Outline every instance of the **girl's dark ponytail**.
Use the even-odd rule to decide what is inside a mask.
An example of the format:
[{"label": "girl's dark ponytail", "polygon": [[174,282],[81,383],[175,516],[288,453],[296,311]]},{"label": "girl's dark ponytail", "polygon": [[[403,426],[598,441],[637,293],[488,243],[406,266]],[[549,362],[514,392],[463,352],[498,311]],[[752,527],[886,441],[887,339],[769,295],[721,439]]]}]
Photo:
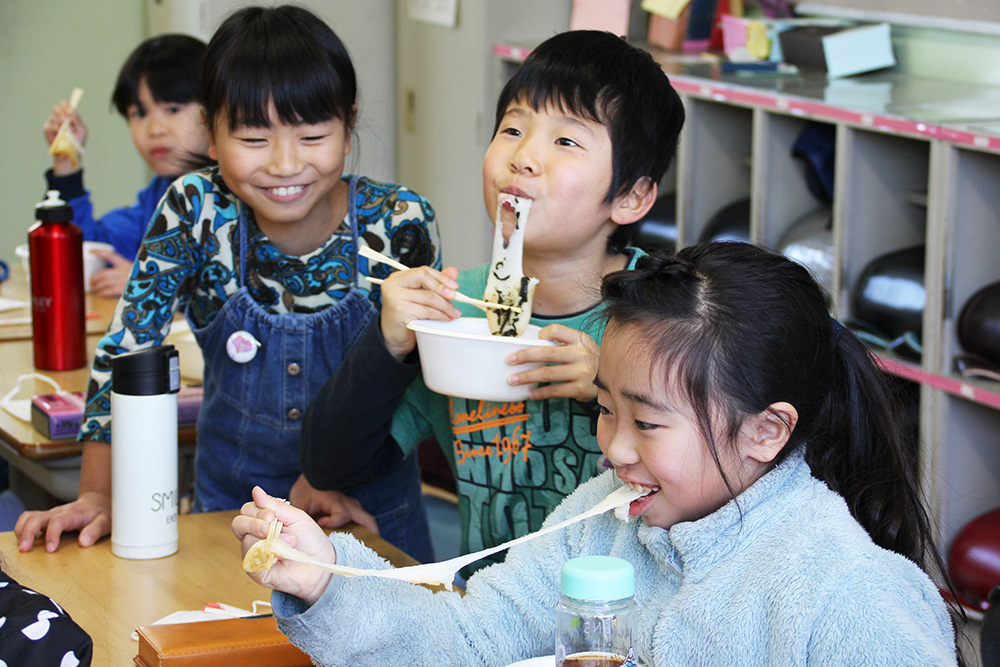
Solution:
[{"label": "girl's dark ponytail", "polygon": [[908,557],[922,565],[931,544],[930,522],[924,507],[918,482],[917,444],[908,442],[895,396],[896,388],[861,341],[848,330],[841,328],[835,344],[833,376],[830,391],[817,420],[814,437],[806,443],[806,458],[814,475],[845,498],[852,514],[879,545]]},{"label": "girl's dark ponytail", "polygon": [[[933,532],[919,483],[917,443],[905,430],[897,396],[899,384],[881,369],[873,355],[853,333],[844,328],[835,342],[834,380],[826,403],[817,420],[817,433],[836,434],[832,437],[813,437],[806,444],[806,459],[814,475],[844,498],[852,515],[865,529],[877,545],[908,557],[950,592],[949,606],[958,618],[966,620],[965,610],[950,600],[959,599],[942,557],[933,541]],[[956,643],[962,633],[956,624]],[[965,665],[964,659],[959,655],[959,665]]]}]

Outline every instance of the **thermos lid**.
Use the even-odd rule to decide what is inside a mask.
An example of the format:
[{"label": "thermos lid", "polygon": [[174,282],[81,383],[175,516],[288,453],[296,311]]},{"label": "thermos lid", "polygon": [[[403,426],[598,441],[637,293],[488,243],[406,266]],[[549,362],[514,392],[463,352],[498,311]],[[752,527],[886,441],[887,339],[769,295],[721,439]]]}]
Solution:
[{"label": "thermos lid", "polygon": [[561,594],[580,600],[607,601],[624,599],[634,596],[635,584],[634,568],[631,563],[620,558],[607,556],[584,556],[571,559],[564,563],[561,573]]},{"label": "thermos lid", "polygon": [[179,356],[173,345],[161,345],[155,347],[129,352],[113,357],[111,361],[112,367],[112,389],[115,394],[136,396],[155,395],[178,392],[180,387]]},{"label": "thermos lid", "polygon": [[37,204],[35,208],[35,216],[37,220],[45,222],[56,221],[72,221],[73,215],[71,206],[60,198],[60,192],[57,190],[49,190],[45,200]]}]

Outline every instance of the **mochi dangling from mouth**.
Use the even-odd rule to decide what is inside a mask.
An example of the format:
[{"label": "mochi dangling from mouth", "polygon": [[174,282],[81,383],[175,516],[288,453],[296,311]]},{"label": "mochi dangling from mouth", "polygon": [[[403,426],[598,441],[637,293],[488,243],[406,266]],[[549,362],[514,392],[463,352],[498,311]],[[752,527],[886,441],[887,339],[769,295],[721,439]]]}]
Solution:
[{"label": "mochi dangling from mouth", "polygon": [[539,279],[523,276],[522,261],[525,225],[531,205],[530,199],[501,192],[498,198],[491,266],[483,298],[484,301],[521,308],[520,313],[507,309],[488,309],[486,314],[491,334],[512,337],[520,336],[525,330],[530,320],[533,294]]}]

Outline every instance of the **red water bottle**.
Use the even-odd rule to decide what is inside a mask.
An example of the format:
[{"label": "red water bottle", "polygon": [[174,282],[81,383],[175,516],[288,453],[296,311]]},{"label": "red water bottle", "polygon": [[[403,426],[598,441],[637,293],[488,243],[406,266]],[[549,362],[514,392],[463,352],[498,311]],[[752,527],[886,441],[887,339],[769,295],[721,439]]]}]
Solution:
[{"label": "red water bottle", "polygon": [[45,370],[66,370],[86,366],[85,315],[85,292],[83,280],[83,241],[81,228],[72,223],[72,208],[61,199],[59,191],[49,190],[46,200],[36,205],[35,216],[38,221],[28,229],[34,360],[35,368]]}]

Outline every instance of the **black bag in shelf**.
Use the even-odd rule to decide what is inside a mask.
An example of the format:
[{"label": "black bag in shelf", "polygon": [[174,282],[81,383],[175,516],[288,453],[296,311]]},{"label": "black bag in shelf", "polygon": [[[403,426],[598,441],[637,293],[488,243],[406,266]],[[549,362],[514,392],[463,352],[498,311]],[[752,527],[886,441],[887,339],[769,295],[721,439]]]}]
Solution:
[{"label": "black bag in shelf", "polygon": [[963,306],[958,317],[957,328],[959,342],[964,350],[985,358],[995,364],[1000,365],[1000,281],[983,287],[973,294]]},{"label": "black bag in shelf", "polygon": [[835,154],[836,130],[835,126],[827,123],[810,122],[801,131],[792,147],[791,154],[804,162],[806,183],[811,194],[822,203],[832,205],[834,193]]},{"label": "black bag in shelf", "polygon": [[750,198],[743,198],[735,201],[719,209],[707,223],[699,238],[699,243],[718,242],[750,242]]},{"label": "black bag in shelf", "polygon": [[[859,277],[852,294],[852,328],[862,329],[858,333],[865,340],[887,348],[904,356],[919,359],[921,348],[922,322],[926,301],[926,290],[924,282],[924,266],[925,246],[921,245],[891,252],[876,258],[867,265]],[[865,330],[875,335],[870,338],[861,335]],[[875,340],[884,337],[885,341]]]}]

